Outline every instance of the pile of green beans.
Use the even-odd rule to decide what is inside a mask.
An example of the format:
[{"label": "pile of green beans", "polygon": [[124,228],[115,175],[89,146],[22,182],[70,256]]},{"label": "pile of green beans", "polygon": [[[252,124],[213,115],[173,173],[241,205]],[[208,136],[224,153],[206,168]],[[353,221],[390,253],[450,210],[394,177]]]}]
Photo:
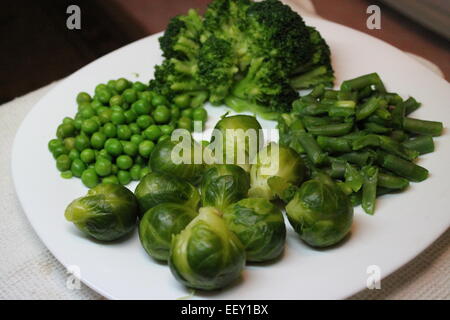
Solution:
[{"label": "pile of green beans", "polygon": [[350,198],[354,205],[361,204],[366,213],[373,214],[377,196],[406,189],[410,182],[419,182],[428,178],[428,171],[414,162],[419,156],[434,151],[433,137],[442,135],[443,127],[442,122],[419,120],[409,116],[422,105],[411,97],[404,101],[399,94],[388,92],[378,74],[373,73],[343,82],[339,90],[332,90],[319,85],[307,95],[294,102],[292,113],[280,115],[278,123],[280,134],[280,144],[291,147],[302,155],[312,171],[319,170],[334,178],[342,189]]},{"label": "pile of green beans", "polygon": [[63,178],[79,177],[85,186],[92,188],[101,182],[127,184],[134,180],[139,180],[150,171],[148,164],[148,159],[156,144],[170,137],[171,134],[177,127],[193,131],[193,121],[201,121],[202,125],[207,119],[207,111],[202,107],[190,108],[189,96],[175,97],[172,103],[165,97],[148,90],[148,86],[139,81],[134,82],[121,78],[97,85],[93,96],[81,91],[76,98],[78,109],[75,117],[65,117],[57,128],[56,133],[56,138],[49,141],[48,147],[56,162],[56,166]]}]

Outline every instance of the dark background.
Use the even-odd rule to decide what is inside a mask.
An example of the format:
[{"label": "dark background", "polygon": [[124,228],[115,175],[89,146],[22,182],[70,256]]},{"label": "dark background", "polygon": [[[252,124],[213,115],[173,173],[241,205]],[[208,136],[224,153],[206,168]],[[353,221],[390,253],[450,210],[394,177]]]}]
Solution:
[{"label": "dark background", "polygon": [[[103,55],[138,39],[160,31],[164,29],[170,17],[185,12],[191,7],[203,10],[210,0],[44,0],[3,0],[0,14],[0,104],[27,93],[53,81],[64,77]],[[379,2],[366,0],[313,0],[318,14],[325,18],[354,28],[384,40],[403,50],[423,56],[436,64],[444,71],[447,80],[450,80],[450,59],[449,42],[445,39]],[[371,4],[378,4],[382,10],[382,30],[367,30],[366,25],[366,8]],[[81,30],[67,30],[66,25],[66,8],[73,3],[81,7]]]}]

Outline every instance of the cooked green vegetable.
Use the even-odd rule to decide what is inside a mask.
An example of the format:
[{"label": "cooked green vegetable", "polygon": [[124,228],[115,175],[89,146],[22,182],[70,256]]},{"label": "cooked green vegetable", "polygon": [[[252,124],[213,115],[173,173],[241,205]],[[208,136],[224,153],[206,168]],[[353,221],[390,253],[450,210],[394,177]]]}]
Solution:
[{"label": "cooked green vegetable", "polygon": [[65,210],[65,218],[69,221],[74,223],[76,227],[86,234],[98,240],[105,241],[112,241],[120,238],[132,231],[135,226],[138,213],[138,205],[135,197],[131,191],[121,185],[115,184],[101,184],[88,191],[87,195],[73,201]]},{"label": "cooked green vegetable", "polygon": [[201,208],[197,217],[189,223],[187,227],[180,233],[174,236],[172,241],[169,258],[169,265],[172,273],[180,282],[189,287],[197,289],[210,290],[223,288],[238,279],[245,264],[245,251],[242,244],[235,234],[229,231],[223,219],[218,215],[218,211],[213,208]]},{"label": "cooked green vegetable", "polygon": [[350,231],[353,219],[353,209],[349,199],[330,177],[319,173],[314,179],[304,182],[293,198],[286,207],[287,216],[289,221],[302,240],[314,247],[325,247],[333,245],[342,240]]},{"label": "cooked green vegetable", "polygon": [[215,156],[216,162],[220,161],[227,164],[234,164],[238,165],[247,171],[249,171],[251,162],[261,147],[264,140],[261,126],[255,117],[246,115],[225,116],[216,123],[213,133],[210,146],[216,146],[215,150]]},{"label": "cooked green vegetable", "polygon": [[224,212],[223,217],[229,229],[236,234],[245,248],[247,261],[260,262],[271,260],[278,257],[282,252],[285,246],[286,230],[283,216],[279,208],[278,208],[267,200],[262,198],[252,198],[248,199],[244,199],[228,207]]},{"label": "cooked green vegetable", "polygon": [[168,260],[172,237],[182,231],[197,215],[196,209],[183,204],[171,203],[161,203],[146,211],[140,220],[139,227],[139,237],[142,245],[148,254],[155,259],[167,261]]},{"label": "cooked green vegetable", "polygon": [[202,178],[201,191],[202,205],[205,207],[215,207],[221,212],[230,205],[246,197],[250,186],[250,179],[248,173],[240,167],[235,165],[220,164],[222,165],[215,165],[209,168],[204,174]]},{"label": "cooked green vegetable", "polygon": [[204,170],[204,167],[202,159],[198,161],[194,154],[199,151],[195,149],[201,146],[192,139],[190,144],[186,146],[186,151],[182,142],[179,144],[169,139],[168,139],[157,144],[151,155],[149,161],[149,165],[152,171],[167,174],[181,179],[185,179],[190,182],[195,184],[198,183]]},{"label": "cooked green vegetable", "polygon": [[277,197],[283,196],[284,191],[291,185],[297,185],[301,184],[306,174],[306,168],[303,161],[297,153],[290,148],[281,146],[275,143],[270,143],[257,154],[256,163],[252,165],[251,169],[250,178],[251,187],[248,193],[250,197],[264,198],[271,200]]},{"label": "cooked green vegetable", "polygon": [[144,215],[148,210],[161,203],[167,202],[180,204],[186,207],[196,210],[200,200],[200,196],[197,189],[190,183],[181,179],[161,173],[153,172],[144,176],[136,188],[135,193],[140,209],[140,216]]}]

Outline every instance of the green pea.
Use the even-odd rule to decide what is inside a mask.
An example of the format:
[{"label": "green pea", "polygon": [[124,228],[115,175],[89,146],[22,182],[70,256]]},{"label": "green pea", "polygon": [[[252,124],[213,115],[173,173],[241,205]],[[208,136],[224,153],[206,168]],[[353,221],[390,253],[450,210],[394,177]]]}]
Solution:
[{"label": "green pea", "polygon": [[80,104],[84,102],[91,102],[92,98],[91,97],[88,93],[84,92],[79,92],[76,98],[77,105],[78,104]]},{"label": "green pea", "polygon": [[130,108],[130,104],[128,102],[124,102],[121,106],[122,110],[129,110]]},{"label": "green pea", "polygon": [[56,136],[61,139],[65,139],[63,138],[74,136],[76,132],[76,128],[75,128],[74,124],[68,123],[64,123],[62,124],[61,124],[57,127]]},{"label": "green pea", "polygon": [[112,123],[116,124],[117,125],[123,124],[127,121],[126,120],[125,116],[123,112],[124,111],[114,110],[111,115],[111,119]]},{"label": "green pea", "polygon": [[81,131],[88,135],[90,135],[97,131],[99,128],[99,124],[93,119],[85,119],[82,124]]},{"label": "green pea", "polygon": [[80,155],[80,153],[77,149],[74,149],[70,150],[70,151],[68,155],[71,161],[72,160],[79,159]]},{"label": "green pea", "polygon": [[179,95],[174,98],[173,101],[177,107],[178,106],[180,108],[185,108],[189,107],[191,100],[190,96],[186,94],[181,94],[183,95]]},{"label": "green pea", "polygon": [[186,117],[181,117],[178,121],[178,128],[179,128],[191,131],[192,129],[192,120],[190,118]]},{"label": "green pea", "polygon": [[81,126],[83,121],[81,118],[77,118],[79,119],[75,119],[73,125],[74,123],[74,127],[77,129],[75,130],[81,130]]},{"label": "green pea", "polygon": [[150,125],[143,133],[143,135],[149,140],[157,140],[162,134],[162,132],[159,126],[155,125]]},{"label": "green pea", "polygon": [[132,167],[133,163],[133,161],[131,157],[127,155],[120,155],[116,160],[116,165],[117,165],[119,169],[126,170]]},{"label": "green pea", "polygon": [[92,107],[91,103],[87,102],[83,102],[79,104],[78,103],[77,111],[78,109],[78,113],[79,113],[85,109],[88,108],[92,108]]},{"label": "green pea", "polygon": [[113,156],[119,156],[123,151],[122,143],[117,139],[113,138],[109,138],[105,143],[105,148],[108,153]]},{"label": "green pea", "polygon": [[70,151],[74,149],[75,147],[75,137],[68,137],[64,139],[64,147],[68,150]]},{"label": "green pea", "polygon": [[107,138],[106,134],[105,134],[101,132],[95,132],[91,137],[90,143],[93,148],[98,150],[103,148],[104,145]]},{"label": "green pea", "polygon": [[123,170],[119,170],[117,174],[117,177],[120,184],[125,185],[129,184],[132,180],[130,172]]},{"label": "green pea", "polygon": [[99,158],[98,158],[94,166],[95,171],[98,175],[103,177],[108,176],[111,174],[112,170],[112,165],[111,161],[105,158],[101,157]]},{"label": "green pea", "polygon": [[86,187],[91,188],[95,187],[99,182],[99,179],[97,174],[93,168],[88,168],[82,173],[81,178],[81,179],[83,183]]},{"label": "green pea", "polygon": [[106,149],[100,149],[96,157],[97,159],[102,158],[104,158],[110,161],[112,161],[113,158],[112,157],[107,151]]},{"label": "green pea", "polygon": [[112,96],[109,101],[109,105],[112,106],[118,105],[119,106],[123,104],[124,102],[124,101],[123,97],[119,95],[114,95],[116,96]]},{"label": "green pea", "polygon": [[189,108],[182,110],[181,115],[181,117],[184,117],[191,118],[192,120],[193,110],[192,108]]},{"label": "green pea", "polygon": [[114,105],[116,106],[112,106],[109,108],[113,111],[117,111],[124,112],[124,108],[123,110],[122,106]]},{"label": "green pea", "polygon": [[79,112],[80,117],[83,119],[88,119],[92,117],[96,114],[95,110],[91,107],[90,106],[85,108],[84,108],[80,111]]},{"label": "green pea", "polygon": [[89,148],[90,144],[90,142],[89,137],[84,134],[79,134],[75,139],[75,148],[80,152],[87,148]]},{"label": "green pea", "polygon": [[153,150],[155,145],[152,141],[147,140],[143,140],[139,145],[139,154],[143,157],[148,158]]},{"label": "green pea", "polygon": [[106,83],[107,87],[111,90],[115,90],[115,88],[116,80],[110,79],[112,80],[110,80]]},{"label": "green pea", "polygon": [[170,135],[162,135],[157,141],[157,143],[159,143],[168,139],[170,139]]},{"label": "green pea", "polygon": [[169,124],[165,124],[167,125],[161,125],[160,128],[163,135],[169,135],[173,132],[174,128],[175,127]]},{"label": "green pea", "polygon": [[118,182],[117,176],[113,175],[109,175],[111,176],[105,177],[102,179],[102,183],[117,184],[119,184],[119,180]]},{"label": "green pea", "polygon": [[94,110],[98,110],[100,108],[105,106],[97,99],[94,99],[93,101],[92,99],[91,106]]},{"label": "green pea", "polygon": [[149,102],[148,101],[143,99],[140,99],[138,100],[132,104],[132,110],[138,115],[145,115],[149,114],[151,110],[151,106]]},{"label": "green pea", "polygon": [[125,111],[124,114],[126,121],[126,123],[130,124],[136,121],[137,117],[137,115],[134,111],[130,109],[130,110]]},{"label": "green pea", "polygon": [[135,102],[137,98],[137,94],[136,90],[130,88],[125,90],[124,90],[122,95],[125,101],[126,102],[130,103],[130,104]]},{"label": "green pea", "polygon": [[200,107],[193,109],[192,115],[192,119],[195,121],[201,121],[203,122],[207,120],[207,112],[203,107]]},{"label": "green pea", "polygon": [[51,139],[48,144],[48,148],[50,152],[53,152],[55,148],[62,146],[63,146],[63,141],[60,139]]},{"label": "green pea", "polygon": [[147,115],[142,115],[138,117],[136,122],[138,126],[142,129],[146,129],[147,128],[154,123],[153,119],[151,116]]},{"label": "green pea", "polygon": [[105,134],[107,138],[112,138],[116,137],[117,133],[117,130],[115,125],[111,123],[106,123],[103,127],[103,133]]},{"label": "green pea", "polygon": [[117,137],[120,139],[125,140],[129,140],[131,137],[132,133],[128,125],[119,125],[117,128]]},{"label": "green pea", "polygon": [[171,109],[171,118],[172,120],[176,120],[180,118],[181,114],[180,108],[176,107],[177,106],[172,106]]},{"label": "green pea", "polygon": [[118,173],[119,170],[116,164],[113,164],[112,167],[112,174],[114,174],[114,175]]},{"label": "green pea", "polygon": [[81,176],[85,169],[86,171],[86,166],[84,162],[80,159],[74,159],[72,162],[70,170],[72,171],[73,175],[77,177],[81,177]]},{"label": "green pea", "polygon": [[123,152],[128,155],[132,157],[136,156],[138,153],[138,144],[131,142],[127,141],[123,143]]},{"label": "green pea", "polygon": [[134,163],[142,166],[145,165],[146,161],[147,162],[141,155],[136,155],[138,156],[134,157]]},{"label": "green pea", "polygon": [[52,154],[55,160],[56,159],[61,155],[64,154],[68,154],[69,151],[62,145],[60,146],[55,147],[52,153]]},{"label": "green pea", "polygon": [[63,172],[61,172],[60,176],[65,179],[71,179],[73,177],[73,173],[69,170]]},{"label": "green pea", "polygon": [[136,181],[140,180],[140,176],[141,166],[138,164],[136,164],[132,166],[129,172],[131,172],[130,173],[132,180]]},{"label": "green pea", "polygon": [[138,146],[139,146],[139,144],[145,139],[139,134],[133,134],[130,139],[130,141]]},{"label": "green pea", "polygon": [[141,99],[146,100],[150,103],[151,103],[153,95],[153,93],[149,91],[145,91],[141,92],[138,92],[138,98]]},{"label": "green pea", "polygon": [[73,126],[74,122],[74,119],[73,119],[70,117],[65,117],[62,122],[64,124],[72,124]]},{"label": "green pea", "polygon": [[62,172],[65,171],[69,170],[71,166],[71,162],[72,162],[67,154],[63,154],[59,156],[58,157],[56,160],[56,166],[58,170]]},{"label": "green pea", "polygon": [[119,93],[121,93],[126,89],[129,87],[129,81],[127,79],[123,78],[119,78],[117,81],[116,79],[115,88]]},{"label": "green pea", "polygon": [[137,81],[133,83],[131,87],[138,92],[141,91],[145,91],[143,90],[147,89],[147,86],[141,82],[139,81]]},{"label": "green pea", "polygon": [[140,173],[140,179],[141,179],[151,172],[150,168],[148,167],[142,167]]},{"label": "green pea", "polygon": [[140,134],[141,132],[141,128],[136,124],[138,123],[131,123],[130,122],[129,127],[133,135],[136,134]]},{"label": "green pea", "polygon": [[156,123],[166,123],[170,120],[171,114],[169,108],[163,105],[158,105],[160,106],[157,106],[152,115]]},{"label": "green pea", "polygon": [[152,98],[152,105],[154,106],[158,106],[167,104],[168,101],[167,100],[164,96],[158,94],[154,94]]},{"label": "green pea", "polygon": [[95,158],[95,154],[94,150],[90,149],[84,149],[80,154],[80,158],[84,163],[88,164],[94,162]]},{"label": "green pea", "polygon": [[104,90],[100,90],[97,92],[96,93],[98,99],[101,103],[105,104],[109,103],[110,99],[111,99],[112,95],[111,91],[107,88]]}]

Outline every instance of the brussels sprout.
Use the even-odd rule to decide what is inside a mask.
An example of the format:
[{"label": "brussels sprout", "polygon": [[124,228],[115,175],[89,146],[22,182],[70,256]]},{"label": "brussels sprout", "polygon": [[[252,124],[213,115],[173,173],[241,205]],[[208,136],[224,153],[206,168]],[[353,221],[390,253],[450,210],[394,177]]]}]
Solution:
[{"label": "brussels sprout", "polygon": [[344,238],[351,228],[353,217],[353,208],[348,197],[343,192],[333,181],[331,178],[323,174],[317,174],[313,179],[303,183],[299,190],[295,193],[294,198],[290,201],[286,207],[287,216],[289,221],[302,240],[314,247],[323,247],[330,246],[337,243]]},{"label": "brussels sprout", "polygon": [[139,205],[140,217],[148,210],[161,203],[167,202],[174,203],[178,203],[190,208],[196,210],[200,199],[199,191],[193,185],[186,181],[161,173],[152,172],[143,177],[135,190],[135,194]]},{"label": "brussels sprout", "polygon": [[251,186],[249,193],[249,197],[262,197],[271,200],[277,197],[282,197],[285,190],[291,185],[299,185],[304,179],[306,171],[306,167],[301,157],[292,149],[288,147],[281,146],[275,143],[271,143],[260,151],[257,156],[256,163],[252,165],[250,174]]},{"label": "brussels sprout", "polygon": [[[188,145],[190,154],[184,154],[185,150],[182,145],[184,143],[180,141],[180,146],[177,147],[178,143],[168,139],[157,144],[150,157],[149,164],[152,170],[153,171],[167,174],[178,178],[187,180],[190,182],[195,184],[199,182],[204,169],[204,165],[201,158],[201,146],[192,139]],[[196,148],[198,145],[200,149],[200,161],[195,161],[195,153],[198,152]],[[171,154],[173,150],[175,154]],[[173,148],[179,148],[178,150]],[[178,160],[181,163],[177,163]],[[174,158],[176,155],[177,159]]]},{"label": "brussels sprout", "polygon": [[250,186],[250,181],[248,173],[240,167],[236,165],[230,165],[222,164],[220,165],[214,165],[207,170],[203,176],[202,180],[201,189],[202,205],[206,207],[210,206],[218,209],[221,211],[229,205],[246,197]]},{"label": "brussels sprout", "polygon": [[103,183],[89,190],[86,196],[78,198],[68,205],[65,211],[65,218],[69,221],[73,222],[80,230],[98,240],[105,241],[110,241],[118,239],[132,231],[135,226],[138,213],[138,205],[134,194],[125,187],[118,184],[111,184]]},{"label": "brussels sprout", "polygon": [[223,217],[229,229],[236,234],[245,248],[247,261],[261,262],[270,260],[279,256],[282,252],[284,248],[286,236],[286,229],[283,216],[281,210],[275,206],[269,201],[263,198],[251,198],[244,199],[228,207],[225,211]]},{"label": "brussels sprout", "polygon": [[200,209],[199,214],[182,232],[175,236],[172,241],[169,259],[169,265],[172,273],[180,282],[189,287],[197,289],[211,290],[223,288],[238,278],[245,264],[245,253],[243,245],[237,237],[228,228],[216,209],[209,207]]},{"label": "brussels sprout", "polygon": [[139,237],[142,245],[148,254],[154,258],[159,260],[163,260],[167,261],[169,254],[170,247],[172,236],[181,232],[197,214],[197,211],[191,208],[181,204],[171,203],[161,203],[146,212],[140,221],[139,228]]},{"label": "brussels sprout", "polygon": [[250,171],[250,162],[254,157],[264,142],[264,138],[262,132],[262,128],[260,124],[254,116],[242,115],[237,115],[233,116],[226,116],[216,123],[215,129],[220,135],[221,141],[216,141],[216,137],[214,131],[210,147],[216,146],[215,152],[220,154],[216,155],[216,159],[222,158],[222,163],[231,164],[236,164],[242,167],[245,171]]}]

